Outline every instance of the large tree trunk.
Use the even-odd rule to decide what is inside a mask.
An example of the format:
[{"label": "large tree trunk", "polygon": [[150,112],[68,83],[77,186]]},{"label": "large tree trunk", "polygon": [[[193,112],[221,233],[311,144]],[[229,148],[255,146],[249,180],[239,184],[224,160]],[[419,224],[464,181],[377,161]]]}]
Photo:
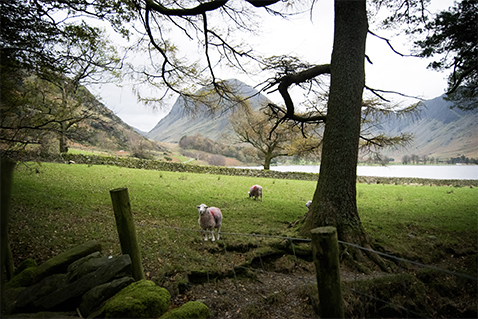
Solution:
[{"label": "large tree trunk", "polygon": [[331,64],[331,81],[327,115],[323,143],[319,180],[314,196],[312,211],[308,216],[303,227],[303,232],[307,233],[310,229],[321,226],[336,226],[339,239],[350,239],[364,233],[358,214],[356,203],[356,174],[361,116],[362,95],[365,83],[364,63],[365,59],[365,45],[368,26],[366,11],[366,1],[345,1],[335,0],[335,19],[334,42]]},{"label": "large tree trunk", "polygon": [[[358,214],[356,200],[356,173],[361,120],[362,95],[365,83],[365,47],[368,25],[365,0],[346,1],[342,0],[335,0],[335,19],[334,42],[331,63],[331,81],[326,122],[323,139],[322,155],[319,178],[311,209],[301,229],[302,235],[309,235],[311,229],[322,226],[336,226],[339,240],[354,243],[369,248],[369,239],[365,233]],[[386,271],[386,266],[377,255],[367,252],[367,257]],[[364,261],[361,251],[355,250],[343,255],[348,256],[355,261]]]}]

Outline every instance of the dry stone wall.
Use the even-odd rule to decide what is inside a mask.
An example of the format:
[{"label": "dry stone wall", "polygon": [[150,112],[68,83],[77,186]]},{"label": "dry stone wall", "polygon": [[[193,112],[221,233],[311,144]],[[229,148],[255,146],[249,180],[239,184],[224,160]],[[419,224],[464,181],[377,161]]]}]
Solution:
[{"label": "dry stone wall", "polygon": [[[2,315],[11,318],[22,318],[31,317],[38,313],[41,318],[67,318],[72,317],[93,318],[157,318],[166,314],[169,308],[171,296],[167,289],[157,286],[154,282],[146,280],[135,281],[132,276],[132,268],[130,255],[112,256],[106,256],[101,251],[101,245],[95,241],[91,241],[66,251],[38,266],[29,260],[18,268],[22,270],[6,284],[5,297],[6,306],[2,306]],[[205,305],[196,306],[189,305],[180,313],[192,315],[184,318],[209,318],[209,311]]]}]

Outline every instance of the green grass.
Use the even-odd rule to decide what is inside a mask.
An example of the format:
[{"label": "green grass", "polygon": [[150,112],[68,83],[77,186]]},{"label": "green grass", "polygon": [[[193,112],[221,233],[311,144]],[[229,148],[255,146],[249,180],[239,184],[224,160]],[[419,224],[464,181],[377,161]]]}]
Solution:
[{"label": "green grass", "polygon": [[[436,246],[463,245],[469,245],[476,242],[478,231],[478,193],[476,188],[439,187],[435,186],[370,185],[358,184],[357,198],[359,213],[364,227],[371,237],[388,246],[395,252],[411,258],[425,254],[431,254]],[[426,255],[422,257],[426,261]]]},{"label": "green grass", "polygon": [[[306,213],[305,201],[312,199],[317,182],[290,180],[142,170],[107,166],[72,165],[44,163],[32,170],[22,163],[15,172],[12,196],[13,206],[11,228],[11,236],[15,258],[19,261],[30,257],[41,261],[64,249],[91,239],[99,240],[107,253],[118,254],[120,249],[117,237],[109,190],[127,186],[143,256],[145,269],[154,277],[165,273],[225,267],[217,259],[224,258],[229,263],[239,264],[247,261],[253,251],[228,255],[221,245],[202,242],[200,233],[180,231],[163,227],[174,227],[199,230],[197,206],[202,203],[220,208],[224,216],[222,232],[286,236],[296,236],[296,229],[287,227]],[[357,198],[360,217],[367,232],[376,242],[399,255],[424,261],[433,261],[433,252],[439,248],[455,246],[476,248],[476,240],[478,232],[477,217],[478,192],[476,188],[461,188],[443,187],[357,184]],[[227,244],[240,247],[252,244],[260,246],[263,251],[265,245],[270,245],[275,239],[233,236],[225,234]],[[260,184],[264,189],[264,202],[255,201],[247,197],[248,188],[254,184]]]}]

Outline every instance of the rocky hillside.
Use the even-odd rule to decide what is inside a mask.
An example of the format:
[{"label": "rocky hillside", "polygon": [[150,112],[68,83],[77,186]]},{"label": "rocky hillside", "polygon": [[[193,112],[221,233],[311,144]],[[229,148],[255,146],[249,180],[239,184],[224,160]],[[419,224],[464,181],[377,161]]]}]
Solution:
[{"label": "rocky hillside", "polygon": [[414,154],[422,157],[426,156],[445,159],[453,157],[458,157],[463,155],[472,158],[478,158],[478,110],[468,111],[463,111],[457,108],[450,109],[451,103],[443,99],[444,95],[424,102],[418,119],[411,119],[393,120],[383,124],[382,129],[389,134],[397,134],[403,132],[412,133],[414,136],[414,141],[408,147],[395,150],[387,150],[382,153],[399,161],[405,155],[409,155]]},{"label": "rocky hillside", "polygon": [[163,148],[158,143],[145,137],[123,121],[110,110],[108,109],[102,104],[99,101],[96,107],[98,116],[94,119],[87,120],[84,124],[89,132],[88,137],[85,139],[73,141],[87,146],[91,146],[101,148],[107,150],[127,150],[131,151],[138,148],[153,150],[158,150]]},{"label": "rocky hillside", "polygon": [[[203,110],[196,114],[187,114],[185,104],[193,102],[178,98],[168,115],[159,121],[158,123],[146,136],[156,141],[177,143],[184,135],[194,135],[198,133],[205,137],[215,140],[221,139],[221,135],[231,131],[231,126],[229,122],[229,117],[233,111],[229,110],[223,113],[219,112],[215,115],[210,115]],[[237,80],[226,80],[227,83],[236,90],[240,96],[249,97],[248,101],[252,109],[256,110],[267,104],[270,101],[264,96],[251,87]],[[223,101],[225,108],[230,109],[236,106],[230,101]],[[214,100],[219,100],[219,96],[215,95],[210,98]],[[199,90],[196,94],[200,94],[206,90],[205,88]]]}]

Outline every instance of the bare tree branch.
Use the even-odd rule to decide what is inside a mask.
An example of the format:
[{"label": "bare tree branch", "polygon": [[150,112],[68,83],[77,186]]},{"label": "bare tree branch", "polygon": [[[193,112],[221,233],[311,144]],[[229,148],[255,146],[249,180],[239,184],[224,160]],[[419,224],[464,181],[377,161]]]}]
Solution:
[{"label": "bare tree branch", "polygon": [[370,30],[368,30],[368,34],[369,33],[374,36],[382,40],[384,40],[393,52],[403,57],[414,57],[416,56],[412,55],[403,54],[397,51],[392,45],[389,39],[382,37],[378,35]]},{"label": "bare tree branch", "polygon": [[385,98],[381,95],[378,93],[386,93],[399,95],[404,97],[416,99],[422,101],[424,101],[424,99],[420,98],[421,97],[407,95],[399,92],[376,89],[366,86],[365,87],[365,88],[381,99],[387,102],[389,102],[391,101]]}]

